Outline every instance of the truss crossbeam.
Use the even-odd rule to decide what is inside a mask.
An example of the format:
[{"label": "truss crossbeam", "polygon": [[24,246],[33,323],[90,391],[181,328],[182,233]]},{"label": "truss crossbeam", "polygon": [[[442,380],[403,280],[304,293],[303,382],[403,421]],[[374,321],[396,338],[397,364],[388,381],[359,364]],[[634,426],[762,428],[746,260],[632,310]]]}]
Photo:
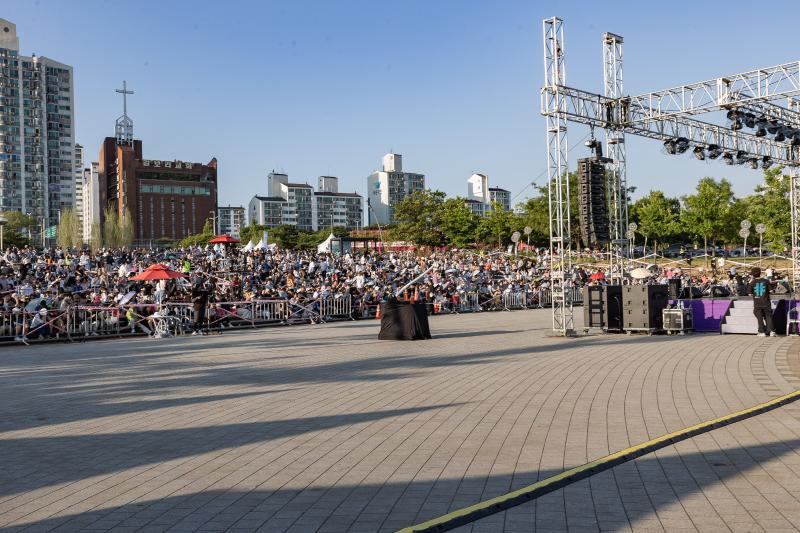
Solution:
[{"label": "truss crossbeam", "polygon": [[[714,144],[727,151],[735,152],[741,150],[759,158],[770,157],[774,163],[792,166],[800,164],[799,150],[786,143],[777,142],[765,137],[759,137],[743,131],[734,131],[727,128],[678,115],[645,121],[636,120],[639,116],[636,109],[624,110],[626,101],[608,98],[601,95],[560,85],[557,90],[563,100],[559,109],[547,105],[547,94],[556,89],[545,87],[542,91],[542,114],[547,116],[558,112],[564,119],[598,127],[615,129],[623,132],[655,139],[665,140],[683,137],[693,144],[706,145]],[[622,116],[633,115],[634,120],[622,123]]]},{"label": "truss crossbeam", "polygon": [[652,92],[630,97],[630,109],[637,109],[636,117],[631,116],[631,120],[642,121],[661,119],[678,115],[692,115],[722,109],[734,103],[741,105],[750,102],[767,101],[800,95],[800,62],[795,61],[775,66],[717,78],[660,91]]}]

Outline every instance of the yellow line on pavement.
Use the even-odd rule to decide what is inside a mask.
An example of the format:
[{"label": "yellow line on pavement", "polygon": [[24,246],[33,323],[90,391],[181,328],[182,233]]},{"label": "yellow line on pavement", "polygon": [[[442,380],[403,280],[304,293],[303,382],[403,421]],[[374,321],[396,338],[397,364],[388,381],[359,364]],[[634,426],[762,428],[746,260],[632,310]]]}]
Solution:
[{"label": "yellow line on pavement", "polygon": [[549,493],[618,465],[695,436],[772,410],[800,399],[800,389],[793,392],[758,405],[676,431],[614,453],[511,492],[495,497],[413,526],[402,529],[398,533],[442,532],[450,530],[496,513],[501,512]]}]

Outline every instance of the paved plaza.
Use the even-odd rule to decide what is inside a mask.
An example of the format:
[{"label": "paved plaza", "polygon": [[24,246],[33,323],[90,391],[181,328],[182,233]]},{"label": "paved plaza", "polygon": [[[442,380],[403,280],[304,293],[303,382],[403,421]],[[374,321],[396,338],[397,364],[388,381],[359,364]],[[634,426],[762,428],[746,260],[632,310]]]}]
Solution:
[{"label": "paved plaza", "polygon": [[[377,342],[377,321],[265,329],[158,341],[142,339],[0,348],[0,529],[32,531],[393,531],[520,487],[651,438],[738,410],[800,388],[800,340],[749,336],[594,336],[572,339],[548,338],[550,315],[547,310],[432,317],[433,341]],[[607,530],[794,531],[800,529],[800,402],[696,437],[602,473],[531,502],[474,523],[458,531],[586,531]]]}]

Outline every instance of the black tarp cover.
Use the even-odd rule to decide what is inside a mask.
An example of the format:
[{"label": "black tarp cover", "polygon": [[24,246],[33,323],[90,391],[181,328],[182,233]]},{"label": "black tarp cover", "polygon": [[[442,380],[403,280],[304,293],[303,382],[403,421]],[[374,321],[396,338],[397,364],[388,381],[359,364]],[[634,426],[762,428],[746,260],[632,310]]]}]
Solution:
[{"label": "black tarp cover", "polygon": [[430,339],[431,336],[426,308],[424,304],[413,303],[396,300],[381,302],[381,328],[378,339],[383,340],[411,340]]}]

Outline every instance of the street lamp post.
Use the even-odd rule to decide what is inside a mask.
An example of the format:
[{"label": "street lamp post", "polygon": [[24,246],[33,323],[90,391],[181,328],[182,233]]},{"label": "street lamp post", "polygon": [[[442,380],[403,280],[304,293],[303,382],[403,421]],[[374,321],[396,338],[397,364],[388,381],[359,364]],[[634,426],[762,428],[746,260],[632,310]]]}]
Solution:
[{"label": "street lamp post", "polygon": [[763,234],[765,233],[766,229],[766,225],[762,223],[758,223],[760,224],[757,224],[755,229],[759,236],[759,259],[762,259],[762,254]]}]

